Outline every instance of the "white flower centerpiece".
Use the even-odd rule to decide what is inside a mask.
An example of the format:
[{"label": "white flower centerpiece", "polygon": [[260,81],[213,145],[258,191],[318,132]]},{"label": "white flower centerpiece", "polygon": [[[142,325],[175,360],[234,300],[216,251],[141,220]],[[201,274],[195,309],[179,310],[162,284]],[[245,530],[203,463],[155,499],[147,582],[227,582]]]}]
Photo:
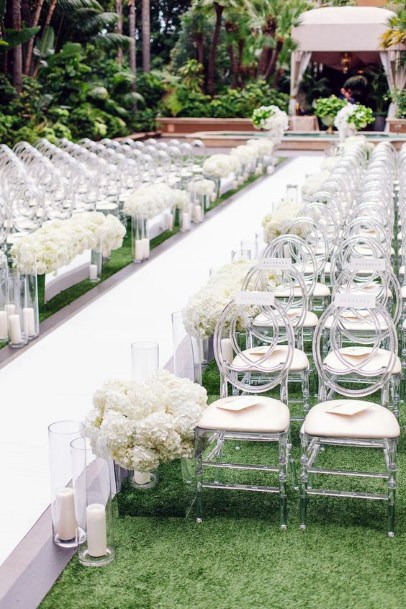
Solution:
[{"label": "white flower centerpiece", "polygon": [[338,112],[334,121],[334,124],[338,131],[341,139],[346,137],[355,135],[359,129],[362,129],[375,120],[371,109],[365,106],[358,104],[352,104],[348,103]]},{"label": "white flower centerpiece", "polygon": [[215,154],[206,159],[203,164],[203,173],[206,178],[210,178],[214,180],[216,185],[216,197],[220,196],[220,187],[221,179],[229,177],[232,173],[237,174],[240,169],[241,164],[238,158],[235,156],[224,154]]},{"label": "white flower centerpiece", "polygon": [[276,145],[281,142],[284,132],[288,130],[289,126],[288,114],[275,105],[271,105],[269,106],[262,106],[254,110],[252,117],[252,121],[255,128],[267,131],[269,132],[269,136]]},{"label": "white flower centerpiece", "polygon": [[256,147],[244,145],[240,145],[232,149],[230,154],[238,159],[240,164],[240,170],[237,175],[237,184],[240,185],[244,183],[248,179],[251,174],[255,172],[257,159],[259,155],[258,149]]},{"label": "white flower centerpiece", "polygon": [[247,146],[255,148],[257,152],[257,158],[256,175],[261,175],[267,165],[273,169],[273,157],[274,144],[271,140],[263,138],[255,138],[247,141]]},{"label": "white flower centerpiece", "polygon": [[[241,289],[245,277],[249,270],[256,262],[252,260],[240,260],[237,262],[227,264],[220,268],[212,275],[207,283],[191,297],[182,312],[184,325],[187,332],[192,336],[202,341],[206,341],[214,335],[215,328],[220,315],[224,308],[237,291]],[[203,354],[206,349],[202,346]]]},{"label": "white flower centerpiece", "polygon": [[136,264],[150,257],[149,220],[164,213],[168,218],[172,213],[172,208],[174,201],[174,192],[172,188],[163,183],[156,183],[158,184],[144,186],[137,188],[126,200],[124,204],[124,213],[131,216],[133,260]]},{"label": "white flower centerpiece", "polygon": [[127,380],[109,380],[93,396],[93,408],[86,417],[85,432],[89,438],[96,455],[100,447],[107,445],[112,458],[123,468],[134,471],[134,485],[152,486],[154,479],[152,472],[157,469],[158,465],[178,459],[191,457],[193,453],[194,437],[194,429],[207,404],[207,390],[187,379],[181,379],[164,370],[158,370],[153,376],[143,383]]},{"label": "white flower centerpiece", "polygon": [[[290,203],[284,200],[281,200],[272,213],[266,215],[263,219],[262,224],[264,231],[264,242],[269,243],[274,239],[285,233],[287,228],[290,223],[298,214],[301,209],[301,205],[294,203]],[[295,227],[295,234],[300,236],[300,227]]]},{"label": "white flower centerpiece", "polygon": [[197,178],[188,183],[188,191],[192,200],[193,211],[192,212],[194,222],[198,222],[202,220],[205,212],[209,210],[212,202],[216,201],[216,183],[212,180],[201,178]]},{"label": "white flower centerpiece", "polygon": [[306,200],[319,191],[323,189],[323,184],[327,181],[330,176],[331,170],[324,168],[323,170],[311,175],[307,177],[301,189],[302,197]]}]

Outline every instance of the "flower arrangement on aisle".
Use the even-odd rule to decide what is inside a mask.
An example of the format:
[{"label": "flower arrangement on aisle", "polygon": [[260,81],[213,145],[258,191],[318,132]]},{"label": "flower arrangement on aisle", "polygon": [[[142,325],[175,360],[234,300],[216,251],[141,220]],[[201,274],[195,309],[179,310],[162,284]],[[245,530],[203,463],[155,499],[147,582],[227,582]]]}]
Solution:
[{"label": "flower arrangement on aisle", "polygon": [[357,130],[365,128],[369,124],[375,121],[371,108],[358,104],[351,104],[347,103],[337,114],[334,123],[341,137],[345,137],[356,133]]},{"label": "flower arrangement on aisle", "polygon": [[206,196],[210,197],[211,201],[215,202],[216,198],[216,184],[211,180],[206,179],[202,178],[201,180],[200,178],[189,182],[188,187],[188,191],[191,195]]},{"label": "flower arrangement on aisle", "polygon": [[289,126],[288,114],[275,105],[271,105],[269,106],[262,106],[254,110],[252,116],[252,121],[255,128],[268,131],[272,139],[277,143],[281,141],[284,132],[288,130]]},{"label": "flower arrangement on aisle", "polygon": [[146,219],[152,219],[173,205],[174,197],[172,188],[163,183],[158,184],[142,186],[133,191],[124,204],[124,213],[133,217],[142,217]]},{"label": "flower arrangement on aisle", "polygon": [[301,189],[302,197],[307,198],[311,196],[322,189],[324,183],[326,182],[330,175],[331,171],[324,168],[323,170],[311,175],[307,177]]},{"label": "flower arrangement on aisle", "polygon": [[74,215],[68,220],[55,220],[44,223],[38,230],[21,238],[11,247],[10,252],[14,267],[21,272],[41,275],[54,272],[68,264],[78,255],[89,249],[96,249],[101,242],[103,256],[108,257],[112,250],[119,249],[122,245],[126,230],[118,218],[112,215],[105,215],[100,212],[84,212]]},{"label": "flower arrangement on aisle", "polygon": [[94,451],[98,454],[98,447],[107,445],[112,458],[123,468],[140,472],[152,472],[159,464],[192,455],[194,441],[194,429],[207,404],[207,390],[187,379],[177,377],[165,370],[158,370],[151,378],[142,383],[128,380],[109,380],[93,395],[93,408],[88,414],[85,421],[85,431],[91,442]]},{"label": "flower arrangement on aisle", "polygon": [[182,212],[189,212],[190,205],[191,203],[189,194],[185,190],[177,189],[173,189],[172,193],[173,195],[173,204],[176,209]]},{"label": "flower arrangement on aisle", "polygon": [[357,135],[346,137],[343,143],[343,150],[349,149],[354,146],[358,146],[362,148],[367,155],[368,155],[372,152],[374,148],[374,144],[368,140],[364,135],[359,134]]},{"label": "flower arrangement on aisle", "polygon": [[240,167],[240,163],[237,157],[227,154],[215,154],[206,159],[203,164],[203,172],[207,177],[220,178],[228,177],[229,175],[238,171]]},{"label": "flower arrangement on aisle", "polygon": [[193,336],[198,338],[205,339],[214,335],[215,328],[220,315],[224,308],[237,291],[241,289],[245,277],[250,268],[255,264],[255,261],[249,260],[239,260],[239,261],[225,265],[216,271],[210,278],[208,282],[191,297],[182,312],[184,325],[187,332]]},{"label": "flower arrangement on aisle", "polygon": [[[263,219],[262,224],[264,231],[264,242],[269,243],[278,236],[285,234],[287,228],[290,223],[298,214],[302,207],[298,204],[294,203],[290,203],[282,199],[275,210],[271,213],[266,215]],[[295,234],[301,237],[301,234],[299,226],[295,226]]]},{"label": "flower arrangement on aisle", "polygon": [[272,156],[274,148],[274,143],[270,140],[266,138],[257,138],[248,140],[246,145],[249,147],[256,148],[258,156],[265,157],[267,156],[270,157]]}]

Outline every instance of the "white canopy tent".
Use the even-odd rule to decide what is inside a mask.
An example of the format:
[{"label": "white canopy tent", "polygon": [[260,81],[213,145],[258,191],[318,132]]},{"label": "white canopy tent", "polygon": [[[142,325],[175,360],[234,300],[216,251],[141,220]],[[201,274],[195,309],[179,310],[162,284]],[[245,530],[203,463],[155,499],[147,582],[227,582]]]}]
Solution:
[{"label": "white canopy tent", "polygon": [[[350,68],[354,68],[361,63],[381,63],[384,70],[391,90],[404,88],[406,83],[406,70],[399,65],[400,47],[393,47],[387,50],[381,47],[381,37],[388,28],[389,19],[395,15],[392,11],[381,8],[371,7],[327,7],[308,11],[302,14],[298,26],[292,29],[292,37],[297,46],[291,57],[290,114],[294,114],[299,87],[305,71],[311,59],[316,62],[325,64],[337,69],[342,69],[342,54],[347,53]],[[392,103],[388,116],[393,116],[395,112],[395,107]]]}]

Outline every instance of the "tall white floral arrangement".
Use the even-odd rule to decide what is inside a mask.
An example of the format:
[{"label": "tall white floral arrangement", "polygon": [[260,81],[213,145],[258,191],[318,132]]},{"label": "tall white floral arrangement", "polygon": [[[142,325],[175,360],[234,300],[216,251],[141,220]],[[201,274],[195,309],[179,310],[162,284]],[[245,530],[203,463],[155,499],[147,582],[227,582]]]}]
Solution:
[{"label": "tall white floral arrangement", "polygon": [[203,164],[203,172],[207,177],[221,178],[228,177],[232,173],[238,171],[240,164],[237,158],[230,155],[224,154],[215,154],[206,159]]},{"label": "tall white floral arrangement", "polygon": [[[290,223],[298,214],[301,208],[300,204],[289,203],[283,199],[273,212],[266,215],[263,219],[262,224],[264,231],[264,242],[269,243],[278,236],[285,234],[287,228]],[[299,233],[299,227],[296,227],[295,234]]]},{"label": "tall white floral arrangement", "polygon": [[151,219],[158,215],[173,205],[174,198],[173,189],[165,184],[160,183],[152,185],[148,185],[137,188],[126,200],[124,204],[124,211],[127,215],[135,217],[143,217],[147,219]]},{"label": "tall white floral arrangement", "polygon": [[220,315],[224,308],[237,291],[241,289],[245,277],[250,268],[256,263],[254,261],[246,260],[242,260],[237,262],[228,264],[220,268],[212,275],[207,283],[190,298],[186,306],[183,310],[183,319],[186,331],[193,336],[203,339],[208,338],[214,335],[215,328]]},{"label": "tall white floral arrangement", "polygon": [[275,143],[279,143],[283,136],[284,132],[288,130],[289,126],[288,114],[275,105],[270,105],[268,106],[262,106],[254,110],[252,117],[252,121],[255,128],[268,131],[271,138]]},{"label": "tall white floral arrangement", "polygon": [[12,247],[10,251],[14,267],[21,272],[42,274],[51,273],[68,264],[78,255],[89,249],[97,249],[101,243],[104,257],[110,255],[112,250],[121,248],[126,230],[118,218],[112,215],[105,215],[99,212],[84,212],[76,215],[67,220],[55,220],[44,223],[38,230],[18,240]]},{"label": "tall white floral arrangement", "polygon": [[106,444],[113,459],[124,468],[141,472],[151,472],[161,463],[191,455],[194,441],[194,429],[207,404],[207,393],[205,389],[189,380],[179,378],[164,370],[158,370],[152,377],[143,383],[126,380],[108,380],[93,396],[93,408],[85,419],[85,431],[96,453]]}]

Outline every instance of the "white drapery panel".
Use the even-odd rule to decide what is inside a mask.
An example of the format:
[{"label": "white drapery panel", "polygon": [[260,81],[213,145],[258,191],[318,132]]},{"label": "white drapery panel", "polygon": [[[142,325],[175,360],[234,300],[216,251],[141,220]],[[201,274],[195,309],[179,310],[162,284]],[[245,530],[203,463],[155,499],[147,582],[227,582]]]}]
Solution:
[{"label": "white drapery panel", "polygon": [[290,92],[289,115],[295,115],[296,109],[297,96],[299,91],[299,87],[305,71],[309,64],[312,52],[308,51],[293,51],[291,57],[291,71]]},{"label": "white drapery panel", "polygon": [[[389,50],[380,52],[380,57],[382,64],[391,92],[395,90],[404,90],[406,83],[406,69],[404,65],[402,67],[400,60],[400,51],[393,51]],[[388,118],[391,118],[395,116],[397,107],[395,103],[392,102],[389,107],[388,114]]]}]

